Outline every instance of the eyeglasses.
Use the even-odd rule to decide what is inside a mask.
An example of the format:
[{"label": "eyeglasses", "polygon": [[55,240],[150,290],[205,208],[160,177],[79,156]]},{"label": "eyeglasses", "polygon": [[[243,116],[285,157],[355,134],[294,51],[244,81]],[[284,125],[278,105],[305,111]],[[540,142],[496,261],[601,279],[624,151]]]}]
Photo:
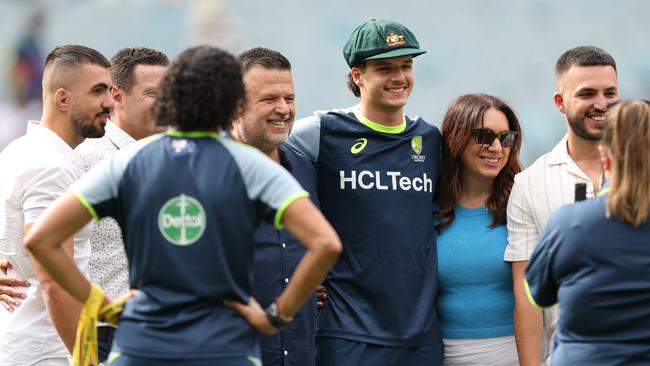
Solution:
[{"label": "eyeglasses", "polygon": [[514,131],[505,131],[497,133],[489,129],[483,128],[473,130],[473,135],[477,144],[489,146],[498,138],[500,143],[502,147],[513,147],[517,139],[518,132]]}]

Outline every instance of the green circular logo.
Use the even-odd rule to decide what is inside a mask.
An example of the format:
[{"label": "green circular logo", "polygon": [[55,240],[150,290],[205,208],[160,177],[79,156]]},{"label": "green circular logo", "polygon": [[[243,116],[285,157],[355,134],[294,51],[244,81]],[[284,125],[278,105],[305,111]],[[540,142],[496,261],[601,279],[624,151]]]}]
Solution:
[{"label": "green circular logo", "polygon": [[190,245],[197,241],[202,235],[205,229],[205,210],[199,201],[189,196],[182,194],[172,198],[165,203],[160,210],[158,220],[159,229],[161,233],[170,243],[181,246]]}]

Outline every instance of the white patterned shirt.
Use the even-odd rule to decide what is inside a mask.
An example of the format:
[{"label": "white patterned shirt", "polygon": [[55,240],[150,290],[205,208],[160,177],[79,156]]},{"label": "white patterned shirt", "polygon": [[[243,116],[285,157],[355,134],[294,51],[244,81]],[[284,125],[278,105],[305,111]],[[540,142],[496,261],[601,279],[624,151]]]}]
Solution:
[{"label": "white patterned shirt", "polygon": [[[98,283],[102,288],[108,298],[115,299],[126,294],[129,290],[128,277],[128,265],[121,231],[116,221],[111,218],[103,218],[95,227],[90,237],[91,248],[90,265],[90,275],[91,281]],[[87,139],[75,150],[82,158],[84,162],[83,171],[87,171],[102,160],[112,155],[117,151],[135,142],[133,138],[110,121],[106,125],[106,132],[104,137],[96,139]]]},{"label": "white patterned shirt", "polygon": [[[515,176],[515,181],[508,201],[507,212],[508,244],[504,256],[504,260],[509,262],[520,261],[528,261],[537,243],[538,237],[542,230],[546,225],[551,214],[563,205],[574,203],[575,199],[575,183],[583,183],[587,184],[587,198],[594,198],[594,189],[592,181],[578,166],[569,154],[567,144],[567,135],[548,153],[537,159],[532,165]],[[557,305],[544,310],[544,335],[542,350],[545,359],[549,359],[551,342],[558,319],[557,312]]]}]

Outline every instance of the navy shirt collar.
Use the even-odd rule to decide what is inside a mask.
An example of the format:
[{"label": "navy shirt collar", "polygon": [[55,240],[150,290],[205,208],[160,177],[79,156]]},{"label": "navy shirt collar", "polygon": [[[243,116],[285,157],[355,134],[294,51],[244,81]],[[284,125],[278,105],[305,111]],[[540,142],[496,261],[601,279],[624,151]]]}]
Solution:
[{"label": "navy shirt collar", "polygon": [[280,158],[280,165],[284,167],[287,171],[291,172],[293,169],[293,167],[290,160],[287,155],[287,147],[283,145],[278,145],[278,150]]}]

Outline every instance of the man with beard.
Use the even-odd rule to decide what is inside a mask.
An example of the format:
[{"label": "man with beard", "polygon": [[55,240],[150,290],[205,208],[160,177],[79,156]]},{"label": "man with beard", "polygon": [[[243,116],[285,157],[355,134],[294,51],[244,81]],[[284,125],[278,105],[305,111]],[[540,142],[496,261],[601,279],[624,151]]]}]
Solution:
[{"label": "man with beard", "polygon": [[[83,158],[84,172],[108,156],[142,138],[164,131],[167,128],[156,125],[153,110],[158,85],[165,73],[170,60],[164,53],[150,48],[123,48],[111,58],[111,76],[113,83],[111,94],[116,104],[110,120],[106,125],[106,135],[99,139],[88,139],[75,150]],[[117,299],[127,294],[129,289],[128,280],[128,267],[121,231],[115,219],[107,217],[101,220],[95,227],[90,237],[91,251],[89,269],[91,281],[99,284],[109,298]],[[98,331],[99,362],[105,361],[111,350],[115,328],[107,323],[99,323]]]},{"label": "man with beard", "polygon": [[598,147],[608,106],[618,100],[618,86],[616,66],[613,57],[603,50],[595,47],[583,46],[568,50],[558,59],[555,69],[557,90],[554,95],[554,101],[559,111],[564,114],[567,122],[568,133],[550,152],[542,156],[529,167],[516,176],[509,200],[507,212],[508,239],[509,243],[503,259],[512,263],[515,298],[515,334],[519,358],[522,366],[537,365],[544,364],[550,359],[550,344],[557,320],[556,307],[545,309],[543,313],[532,306],[527,297],[523,282],[525,269],[541,232],[552,213],[562,205],[574,202],[574,188],[576,183],[586,183],[588,197],[593,197],[601,188],[603,177]]},{"label": "man with beard", "polygon": [[[263,48],[254,48],[243,53],[238,57],[242,65],[244,85],[246,92],[246,106],[242,115],[234,121],[231,133],[232,137],[238,141],[254,146],[286,169],[310,195],[310,200],[319,207],[316,185],[316,172],[312,161],[302,154],[283,144],[287,138],[292,127],[295,116],[294,92],[290,62],[279,52]],[[298,264],[305,253],[305,248],[285,229],[276,229],[271,222],[264,222],[255,232],[255,256],[254,277],[252,294],[262,307],[268,307],[286,287]],[[263,366],[313,366],[315,362],[315,345],[316,299],[313,295],[294,316],[293,321],[276,334],[260,336]]]},{"label": "man with beard", "polygon": [[[41,121],[29,121],[26,135],[12,142],[0,155],[0,255],[11,264],[8,275],[28,281],[31,285],[26,291],[26,296],[18,308],[0,312],[0,365],[68,365],[81,305],[58,286],[36,261],[32,260],[23,245],[23,238],[47,207],[82,175],[80,157],[72,150],[87,138],[96,138],[104,135],[104,128],[114,104],[109,91],[111,83],[108,60],[96,50],[80,45],[67,45],[54,48],[47,57],[43,77],[43,112]],[[92,226],[86,226],[64,243],[67,252],[72,256],[80,270],[87,273],[90,250],[88,239]]]}]

